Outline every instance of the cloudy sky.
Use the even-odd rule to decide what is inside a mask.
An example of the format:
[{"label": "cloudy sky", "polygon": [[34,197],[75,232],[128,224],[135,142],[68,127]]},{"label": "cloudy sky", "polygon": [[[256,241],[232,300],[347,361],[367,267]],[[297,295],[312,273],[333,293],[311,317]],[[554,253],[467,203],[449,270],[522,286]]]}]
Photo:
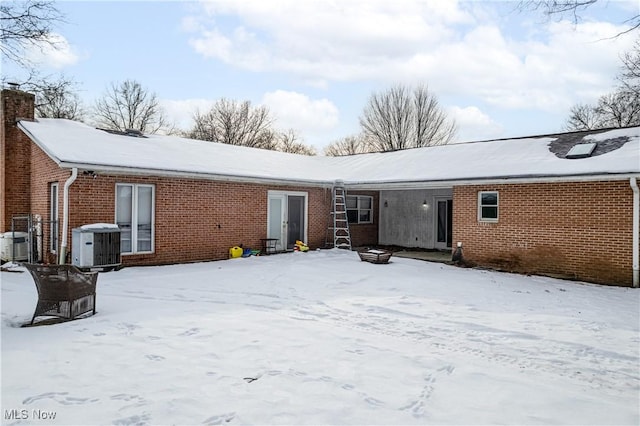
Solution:
[{"label": "cloudy sky", "polygon": [[[614,37],[629,28],[625,21],[638,13],[638,0],[602,0],[580,12],[576,23],[571,15],[549,19],[540,12],[518,10],[518,1],[378,0],[218,0],[197,2],[193,1],[69,1],[56,3],[66,20],[55,27],[60,48],[57,52],[29,52],[45,73],[62,73],[78,82],[82,99],[89,105],[112,83],[134,78],[158,96],[170,117],[182,128],[188,128],[193,111],[206,109],[220,97],[267,105],[277,118],[277,127],[296,129],[305,141],[320,150],[332,141],[359,132],[358,119],[370,95],[399,83],[409,85],[425,83],[458,123],[458,141],[541,134],[562,131],[571,106],[577,103],[591,103],[614,87],[622,53],[629,50],[640,31]],[[15,71],[10,64],[4,63],[5,75]]]}]

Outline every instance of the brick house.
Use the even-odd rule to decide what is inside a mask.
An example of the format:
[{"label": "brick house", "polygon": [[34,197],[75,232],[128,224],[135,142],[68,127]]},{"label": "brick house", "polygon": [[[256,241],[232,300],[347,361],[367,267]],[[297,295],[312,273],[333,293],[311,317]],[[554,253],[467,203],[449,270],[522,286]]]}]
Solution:
[{"label": "brick house", "polygon": [[10,229],[12,217],[28,214],[50,219],[43,228],[45,260],[69,251],[70,229],[93,223],[117,223],[122,230],[122,257],[124,265],[147,265],[224,259],[230,246],[260,247],[262,238],[276,238],[279,249],[291,248],[297,238],[306,241],[311,248],[325,247],[331,219],[332,189],[336,180],[345,181],[351,235],[353,246],[375,245],[450,250],[459,242],[463,244],[465,259],[479,265],[520,272],[555,275],[599,283],[638,286],[639,199],[637,181],[640,176],[640,128],[570,133],[469,143],[344,157],[311,157],[165,136],[107,132],[76,122],[54,119],[34,120],[33,95],[16,90],[3,90],[0,162],[2,169],[0,233]]}]

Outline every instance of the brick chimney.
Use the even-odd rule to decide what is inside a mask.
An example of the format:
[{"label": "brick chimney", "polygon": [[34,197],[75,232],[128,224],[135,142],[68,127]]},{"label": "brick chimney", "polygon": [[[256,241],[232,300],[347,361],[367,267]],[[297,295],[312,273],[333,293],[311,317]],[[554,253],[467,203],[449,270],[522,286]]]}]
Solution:
[{"label": "brick chimney", "polygon": [[17,121],[22,119],[33,120],[35,113],[35,95],[19,90],[18,85],[10,84],[10,88],[2,90],[0,94],[0,116],[1,120],[0,131],[0,233],[10,230],[12,217],[30,213],[30,180],[31,158],[31,141],[17,126]]}]

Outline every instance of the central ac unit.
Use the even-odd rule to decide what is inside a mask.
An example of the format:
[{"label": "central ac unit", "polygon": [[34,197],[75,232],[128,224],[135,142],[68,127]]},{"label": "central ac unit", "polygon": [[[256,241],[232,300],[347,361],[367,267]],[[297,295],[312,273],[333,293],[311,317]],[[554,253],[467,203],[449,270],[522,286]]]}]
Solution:
[{"label": "central ac unit", "polygon": [[121,251],[120,247],[121,237],[121,232],[117,225],[109,224],[92,224],[72,229],[72,264],[81,269],[100,270],[111,270],[121,265]]},{"label": "central ac unit", "polygon": [[11,231],[0,234],[0,261],[28,261],[28,232],[23,232]]}]

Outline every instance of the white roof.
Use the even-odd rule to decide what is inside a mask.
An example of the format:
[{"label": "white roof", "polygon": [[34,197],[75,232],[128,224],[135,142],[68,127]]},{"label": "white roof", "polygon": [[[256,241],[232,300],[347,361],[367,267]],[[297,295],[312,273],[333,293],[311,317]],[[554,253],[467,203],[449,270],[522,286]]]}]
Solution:
[{"label": "white roof", "polygon": [[329,185],[338,179],[344,180],[345,184],[362,186],[407,183],[552,177],[565,178],[585,176],[640,173],[640,127],[612,130],[584,137],[585,142],[589,140],[603,141],[625,136],[631,139],[621,147],[601,155],[578,159],[559,158],[549,150],[549,145],[557,137],[547,136],[455,144],[398,151],[338,157],[308,156],[194,140],[173,136],[151,135],[141,138],[109,133],[78,122],[61,119],[39,119],[35,121],[21,121],[18,126],[61,167],[70,167],[126,173],[137,173],[161,175],[182,175],[243,180],[298,182]]}]

